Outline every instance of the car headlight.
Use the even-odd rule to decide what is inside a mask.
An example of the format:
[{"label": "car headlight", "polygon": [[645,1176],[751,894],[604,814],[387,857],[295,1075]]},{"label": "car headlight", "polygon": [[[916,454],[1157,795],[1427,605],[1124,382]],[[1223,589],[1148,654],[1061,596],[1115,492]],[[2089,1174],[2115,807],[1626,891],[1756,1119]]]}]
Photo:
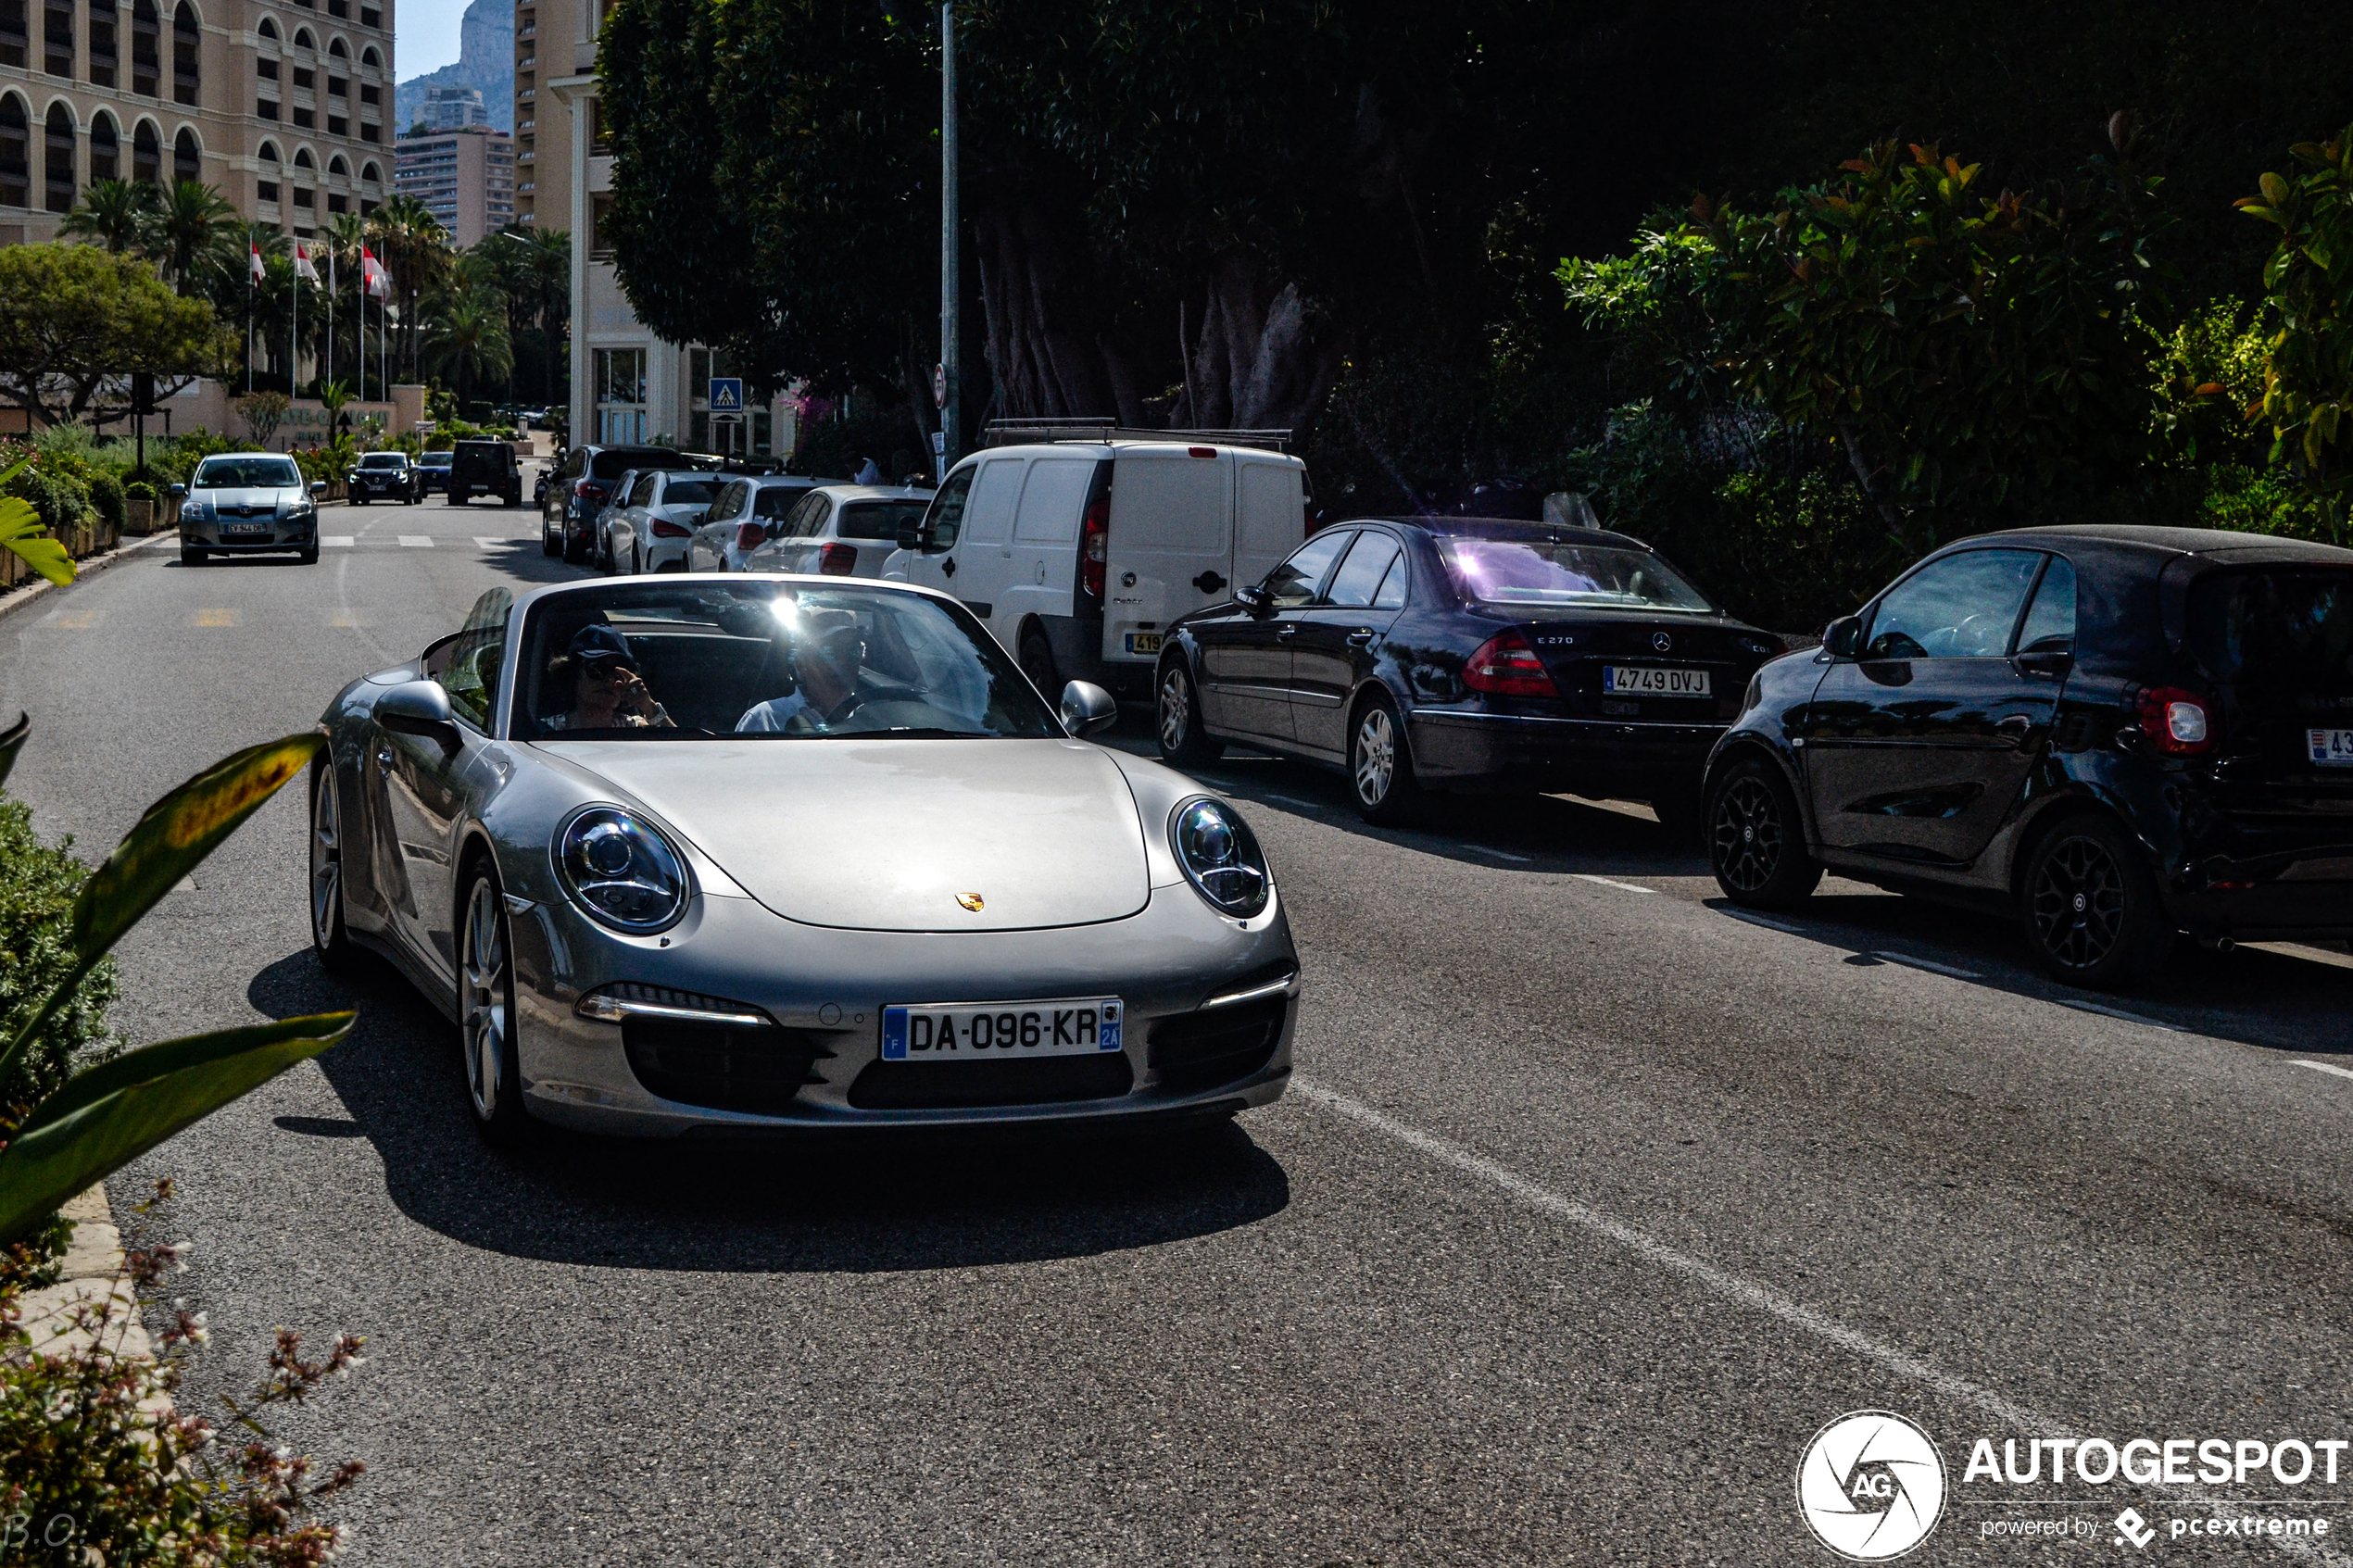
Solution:
[{"label": "car headlight", "polygon": [[684,911],[688,891],[687,877],[679,856],[657,831],[627,812],[611,807],[594,807],[575,814],[560,830],[553,847],[556,871],[567,893],[593,920],[631,935],[653,934],[675,923]]},{"label": "car headlight", "polygon": [[183,503],[181,515],[184,520],[198,522],[208,521],[210,516],[210,504],[207,502],[192,502]]},{"label": "car headlight", "polygon": [[1251,918],[1265,909],[1271,890],[1271,877],[1254,834],[1233,809],[1214,799],[1196,798],[1179,806],[1170,820],[1171,846],[1187,878],[1211,905],[1224,914],[1241,919]]}]

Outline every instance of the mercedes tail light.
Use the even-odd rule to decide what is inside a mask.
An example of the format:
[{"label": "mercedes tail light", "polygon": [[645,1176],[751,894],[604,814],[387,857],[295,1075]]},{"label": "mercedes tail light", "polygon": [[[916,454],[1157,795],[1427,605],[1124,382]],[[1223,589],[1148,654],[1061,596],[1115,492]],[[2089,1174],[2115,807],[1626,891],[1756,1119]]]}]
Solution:
[{"label": "mercedes tail light", "polygon": [[1466,663],[1463,681],[1470,689],[1491,695],[1539,697],[1558,697],[1557,687],[1525,637],[1517,630],[1507,630],[1483,643]]},{"label": "mercedes tail light", "polygon": [[824,544],[819,553],[819,571],[824,574],[853,575],[858,553],[854,546],[836,541]]},{"label": "mercedes tail light", "polygon": [[1080,558],[1082,592],[1099,600],[1104,596],[1107,568],[1110,497],[1107,490],[1088,501],[1083,516]]},{"label": "mercedes tail light", "polygon": [[2160,753],[2171,756],[2195,756],[2209,751],[2215,744],[2215,729],[2207,699],[2191,691],[2171,687],[2143,689],[2137,699],[2137,715],[2142,731]]},{"label": "mercedes tail light", "polygon": [[686,538],[691,536],[692,531],[688,526],[668,519],[658,518],[652,521],[651,532],[656,538]]},{"label": "mercedes tail light", "polygon": [[738,525],[736,536],[736,546],[741,552],[748,554],[760,547],[766,542],[765,530],[759,521],[748,521]]}]

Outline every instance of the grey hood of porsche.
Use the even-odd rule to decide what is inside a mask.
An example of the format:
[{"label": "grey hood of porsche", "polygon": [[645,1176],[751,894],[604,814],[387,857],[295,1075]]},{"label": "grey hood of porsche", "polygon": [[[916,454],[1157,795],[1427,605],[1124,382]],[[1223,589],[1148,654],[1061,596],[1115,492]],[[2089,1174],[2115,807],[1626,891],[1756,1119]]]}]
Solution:
[{"label": "grey hood of porsche", "polygon": [[[1139,809],[1120,768],[1096,746],[1063,739],[906,740],[879,737],[706,742],[541,740],[535,744],[608,779],[691,841],[755,899],[785,919],[818,926],[899,932],[984,932],[1091,924],[1138,914],[1150,899],[1150,873]],[[982,900],[976,911],[958,902],[967,893]]]}]

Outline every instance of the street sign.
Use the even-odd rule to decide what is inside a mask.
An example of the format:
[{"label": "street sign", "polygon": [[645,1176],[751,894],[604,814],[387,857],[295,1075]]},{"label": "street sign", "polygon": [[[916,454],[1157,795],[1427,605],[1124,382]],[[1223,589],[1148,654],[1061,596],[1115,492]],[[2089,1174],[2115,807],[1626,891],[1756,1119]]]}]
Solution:
[{"label": "street sign", "polygon": [[947,400],[948,380],[944,365],[936,364],[933,376],[933,386],[936,407],[944,408]]},{"label": "street sign", "polygon": [[744,408],[742,378],[712,378],[709,384],[709,408],[713,413],[740,413]]},{"label": "street sign", "polygon": [[943,458],[945,450],[945,432],[936,430],[931,433],[931,445],[933,453],[936,459]]}]

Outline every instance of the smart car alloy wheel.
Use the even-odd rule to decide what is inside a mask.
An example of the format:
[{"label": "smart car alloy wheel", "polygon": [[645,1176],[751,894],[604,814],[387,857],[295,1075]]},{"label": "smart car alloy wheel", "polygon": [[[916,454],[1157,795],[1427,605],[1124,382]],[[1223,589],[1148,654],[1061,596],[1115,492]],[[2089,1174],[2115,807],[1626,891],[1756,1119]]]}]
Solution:
[{"label": "smart car alloy wheel", "polygon": [[1819,882],[1823,868],[1806,852],[1793,795],[1768,762],[1752,758],[1733,764],[1714,787],[1705,812],[1711,865],[1721,888],[1735,903],[1757,908],[1783,908],[1804,899]]},{"label": "smart car alloy wheel", "polygon": [[2171,928],[2158,910],[2155,883],[2122,830],[2104,819],[2087,816],[2064,822],[2035,848],[2025,877],[2024,902],[2029,934],[2047,968],[2057,977],[2083,985],[2105,987],[2142,978],[2156,968],[2171,943]]}]

